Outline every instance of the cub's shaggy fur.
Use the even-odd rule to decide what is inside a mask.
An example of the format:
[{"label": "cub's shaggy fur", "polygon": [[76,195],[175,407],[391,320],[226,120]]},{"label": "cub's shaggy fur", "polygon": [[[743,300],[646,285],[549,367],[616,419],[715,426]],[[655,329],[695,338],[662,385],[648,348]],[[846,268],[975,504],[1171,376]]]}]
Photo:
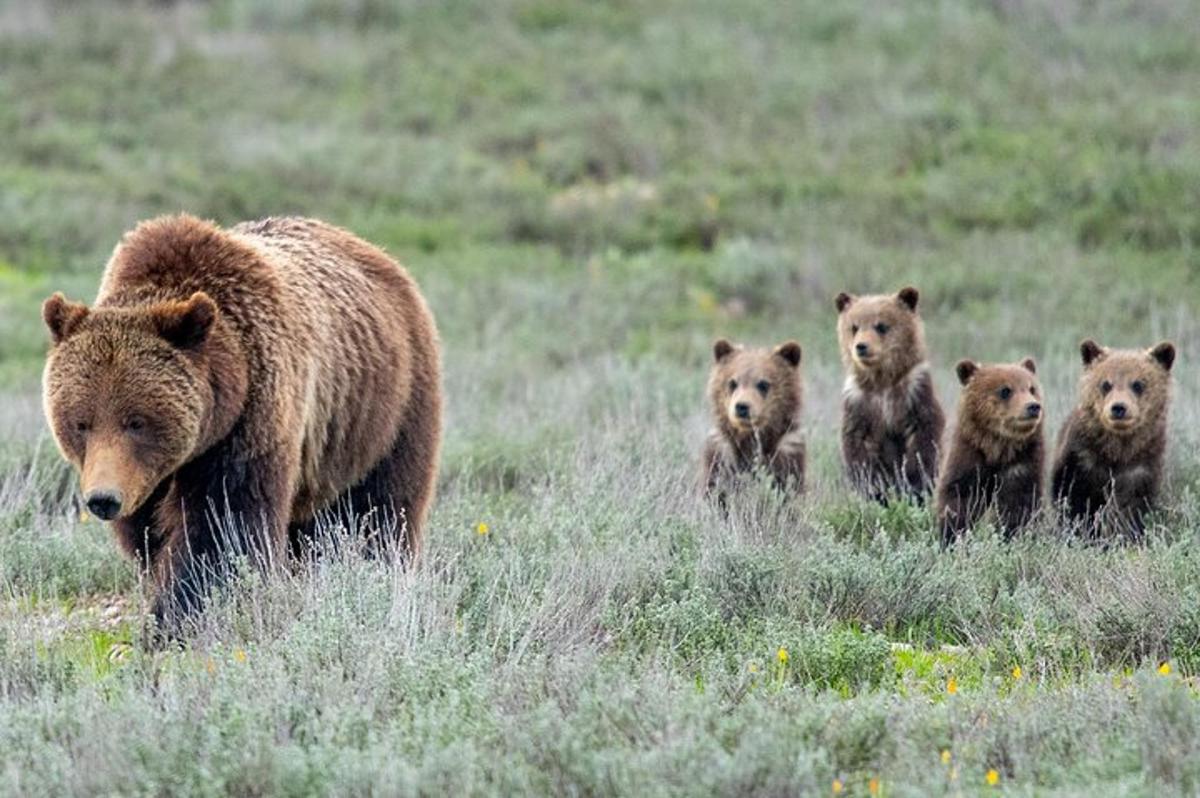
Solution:
[{"label": "cub's shaggy fur", "polygon": [[1001,527],[1008,537],[1029,520],[1041,503],[1044,456],[1042,398],[1034,361],[1029,358],[1018,364],[982,366],[966,359],[957,364],[956,372],[963,387],[956,426],[942,467],[936,495],[936,508],[943,544],[949,544],[968,530],[994,502]]},{"label": "cub's shaggy fur", "polygon": [[1080,400],[1061,431],[1052,476],[1052,496],[1072,520],[1081,523],[1084,534],[1095,535],[1107,530],[1136,538],[1144,531],[1144,514],[1153,507],[1160,488],[1167,441],[1167,419],[1171,393],[1171,371],[1175,358],[1175,347],[1167,341],[1146,350],[1109,350],[1089,339],[1080,344],[1084,369],[1080,384]]},{"label": "cub's shaggy fur", "polygon": [[291,218],[245,223],[228,230],[183,214],[144,222],[122,239],[107,265],[96,302],[91,309],[56,294],[44,303],[43,315],[53,340],[44,375],[45,412],[63,455],[79,469],[84,500],[95,515],[110,521],[121,547],[143,565],[158,586],[153,611],[160,622],[175,622],[198,606],[211,582],[225,574],[230,555],[246,553],[262,563],[307,545],[319,515],[339,511],[379,511],[396,517],[396,539],[384,542],[409,559],[418,553],[425,516],[433,494],[441,431],[441,397],[438,340],[433,318],[411,276],[385,253],[345,231],[317,221]]},{"label": "cub's shaggy fur", "polygon": [[803,398],[800,345],[792,340],[771,349],[747,349],[722,339],[714,344],[714,357],[708,387],[714,422],[702,455],[702,489],[707,493],[735,474],[761,466],[767,469],[780,487],[799,492],[803,490],[805,474],[805,443],[800,426]]},{"label": "cub's shaggy fur", "polygon": [[919,295],[916,289],[908,286],[895,295],[855,296],[843,293],[836,297],[840,351],[847,373],[843,396],[842,453],[848,478],[861,492],[884,501],[889,491],[896,490],[921,499],[935,482],[945,417],[935,392],[926,355],[923,324],[917,310]]}]

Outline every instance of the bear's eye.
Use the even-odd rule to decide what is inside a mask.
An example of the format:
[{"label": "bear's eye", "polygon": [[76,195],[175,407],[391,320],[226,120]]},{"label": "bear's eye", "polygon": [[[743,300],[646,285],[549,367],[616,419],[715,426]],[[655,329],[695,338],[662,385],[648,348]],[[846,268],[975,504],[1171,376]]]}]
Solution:
[{"label": "bear's eye", "polygon": [[1137,380],[1132,383],[1131,388],[1134,394],[1139,396],[1143,394],[1145,389],[1145,384],[1142,380]]},{"label": "bear's eye", "polygon": [[730,380],[728,386],[730,391],[736,390],[738,386],[738,383],[736,379]]},{"label": "bear's eye", "polygon": [[999,398],[1003,401],[1007,401],[1012,398],[1013,392],[1012,388],[1008,386],[1004,386],[999,390],[998,394]]},{"label": "bear's eye", "polygon": [[770,386],[769,382],[765,380],[761,380],[757,382],[756,387],[759,392],[764,395],[768,393]]},{"label": "bear's eye", "polygon": [[882,336],[886,334],[890,329],[888,325],[883,323],[878,323],[874,325],[874,329],[878,334]]},{"label": "bear's eye", "polygon": [[1030,386],[1030,394],[1036,398],[1038,395],[1038,390],[1037,386]]},{"label": "bear's eye", "polygon": [[852,334],[857,334],[859,331],[859,325],[855,324],[851,325],[851,330]]},{"label": "bear's eye", "polygon": [[126,431],[136,432],[141,430],[145,427],[145,422],[143,418],[139,416],[131,416],[123,421],[123,426]]},{"label": "bear's eye", "polygon": [[1110,393],[1113,387],[1112,383],[1108,381],[1103,381],[1100,387],[1102,394],[1106,394]]},{"label": "bear's eye", "polygon": [[74,426],[75,430],[80,433],[85,433],[90,431],[90,423],[83,421],[77,421]]}]

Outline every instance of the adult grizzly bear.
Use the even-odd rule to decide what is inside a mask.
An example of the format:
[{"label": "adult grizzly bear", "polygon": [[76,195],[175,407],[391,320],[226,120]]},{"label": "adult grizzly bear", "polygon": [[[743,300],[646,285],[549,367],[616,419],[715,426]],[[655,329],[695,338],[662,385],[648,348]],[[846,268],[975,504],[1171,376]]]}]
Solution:
[{"label": "adult grizzly bear", "polygon": [[412,277],[382,251],[339,228],[309,219],[279,218],[241,224],[226,231],[188,215],[147,220],[125,235],[107,264],[94,307],[53,295],[42,308],[53,342],[44,373],[44,409],[62,454],[79,470],[83,500],[93,515],[110,522],[121,547],[154,577],[154,618],[169,631],[200,605],[208,586],[226,573],[230,556],[244,554],[262,562],[289,550],[302,550],[322,510],[382,508],[396,514],[395,539],[374,541],[410,560],[420,548],[422,527],[434,489],[441,430],[440,364],[435,323]]}]

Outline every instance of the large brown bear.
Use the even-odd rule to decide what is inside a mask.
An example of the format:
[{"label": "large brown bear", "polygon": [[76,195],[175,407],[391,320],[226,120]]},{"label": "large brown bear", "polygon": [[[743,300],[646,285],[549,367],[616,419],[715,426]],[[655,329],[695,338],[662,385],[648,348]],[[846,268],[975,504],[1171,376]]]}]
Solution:
[{"label": "large brown bear", "polygon": [[1042,398],[1034,360],[1029,357],[1019,364],[981,365],[967,359],[957,363],[956,372],[963,387],[956,426],[942,466],[936,493],[936,512],[944,545],[950,544],[973,525],[993,503],[1006,539],[1028,522],[1041,503],[1044,456]]},{"label": "large brown bear", "polygon": [[262,563],[289,552],[303,549],[323,511],[384,512],[383,539],[372,542],[409,560],[419,552],[423,522],[433,494],[441,434],[440,348],[433,319],[411,276],[385,253],[341,229],[313,220],[280,217],[224,229],[182,214],[148,221],[126,234],[108,263],[92,309],[56,294],[44,303],[43,315],[54,342],[44,372],[44,409],[61,451],[79,471],[84,502],[92,514],[111,523],[121,547],[145,567],[158,586],[153,609],[161,628],[173,628],[200,604],[208,587],[226,572],[231,555],[244,554]]},{"label": "large brown bear", "polygon": [[917,289],[908,286],[894,295],[853,296],[842,292],[836,298],[840,350],[847,374],[843,395],[842,448],[847,475],[853,485],[867,495],[883,502],[895,490],[921,501],[935,481],[945,417],[933,385],[926,353],[923,324],[917,309],[919,295]]},{"label": "large brown bear", "polygon": [[1167,417],[1171,391],[1171,370],[1175,357],[1175,347],[1165,341],[1148,350],[1109,350],[1089,339],[1080,344],[1084,370],[1080,385],[1080,400],[1060,433],[1059,446],[1052,474],[1052,495],[1071,519],[1081,524],[1083,533],[1092,537],[1106,530],[1137,539],[1143,532],[1145,513],[1154,505],[1160,486],[1167,440]]},{"label": "large brown bear", "polygon": [[798,343],[791,340],[772,349],[744,348],[721,338],[713,345],[714,360],[707,389],[715,423],[702,452],[701,490],[706,494],[726,482],[734,475],[761,466],[771,473],[778,487],[799,492],[804,488],[805,466],[805,444],[801,427],[803,392],[800,364],[802,351]]}]

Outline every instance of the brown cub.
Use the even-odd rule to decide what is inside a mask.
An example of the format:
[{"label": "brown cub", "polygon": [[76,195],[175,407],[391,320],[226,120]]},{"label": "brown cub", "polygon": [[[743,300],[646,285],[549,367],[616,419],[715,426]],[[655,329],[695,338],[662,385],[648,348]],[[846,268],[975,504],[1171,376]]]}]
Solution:
[{"label": "brown cub", "polygon": [[1175,347],[1165,341],[1148,350],[1108,350],[1089,339],[1080,344],[1084,369],[1080,384],[1080,400],[1062,429],[1052,477],[1052,495],[1071,519],[1082,523],[1084,534],[1095,535],[1107,529],[1136,539],[1144,529],[1144,514],[1153,506],[1160,488],[1167,437],[1167,418],[1171,392],[1171,370],[1175,357]]},{"label": "brown cub", "polygon": [[894,295],[854,296],[842,292],[836,298],[840,351],[847,373],[843,396],[842,449],[847,476],[858,490],[878,500],[885,500],[889,491],[898,490],[920,500],[935,482],[945,417],[935,392],[927,360],[922,319],[917,311],[918,290],[908,286]]},{"label": "brown cub", "polygon": [[140,562],[157,587],[153,609],[162,631],[171,634],[238,554],[266,562],[309,545],[317,519],[341,512],[382,513],[378,542],[410,559],[417,554],[436,475],[441,428],[440,364],[435,323],[415,283],[403,268],[383,252],[339,228],[308,219],[270,219],[225,229],[183,214],[144,222],[122,239],[108,263],[92,308],[54,294],[42,311],[53,341],[44,374],[45,413],[63,455],[78,468],[84,500],[92,514],[109,522],[121,547]]},{"label": "brown cub", "polygon": [[737,473],[748,471],[760,465],[772,474],[778,486],[799,492],[803,490],[805,473],[805,443],[800,426],[803,399],[800,344],[790,341],[771,349],[743,348],[722,339],[714,343],[714,362],[709,379],[708,392],[714,416],[714,428],[709,434],[702,456],[702,490],[707,493]]},{"label": "brown cub", "polygon": [[1018,364],[981,365],[966,359],[957,364],[956,371],[963,388],[959,406],[957,424],[941,469],[937,490],[936,512],[943,544],[949,544],[971,527],[994,502],[1000,524],[1007,538],[1027,522],[1041,504],[1044,455],[1042,399],[1034,359],[1028,358]]}]

